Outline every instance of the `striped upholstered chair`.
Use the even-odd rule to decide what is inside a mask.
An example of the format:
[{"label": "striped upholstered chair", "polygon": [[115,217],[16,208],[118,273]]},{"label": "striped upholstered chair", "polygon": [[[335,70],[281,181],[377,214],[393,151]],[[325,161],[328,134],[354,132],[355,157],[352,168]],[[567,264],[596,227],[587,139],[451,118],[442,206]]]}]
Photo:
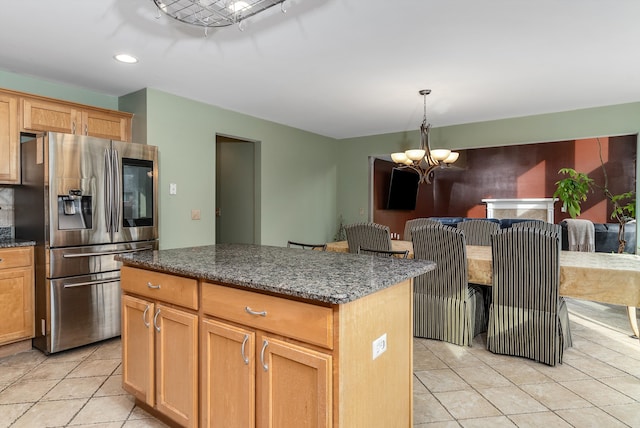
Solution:
[{"label": "striped upholstered chair", "polygon": [[552,232],[534,228],[521,227],[504,229],[493,235],[492,250],[493,283],[487,335],[487,350],[496,353],[524,357],[553,366],[562,362],[563,350],[572,345],[567,307],[564,300],[559,294],[560,275],[559,270],[560,238]]},{"label": "striped upholstered chair", "polygon": [[532,228],[544,230],[551,232],[561,238],[561,233],[562,229],[560,225],[546,222],[538,220],[531,220],[512,224],[512,228]]},{"label": "striped upholstered chair", "polygon": [[457,223],[457,229],[463,230],[465,234],[465,240],[467,245],[486,246],[491,246],[491,236],[500,229],[499,223],[487,220],[479,219],[469,220]]},{"label": "striped upholstered chair", "polygon": [[350,253],[358,253],[359,248],[363,248],[371,250],[375,250],[392,251],[391,242],[390,227],[372,222],[362,222],[346,225],[344,226]]},{"label": "striped upholstered chair", "polygon": [[411,230],[416,227],[420,226],[431,225],[437,225],[442,224],[437,220],[426,218],[418,218],[414,219],[406,220],[403,237],[403,240],[408,241],[412,240]]},{"label": "striped upholstered chair", "polygon": [[474,336],[486,330],[486,312],[482,291],[476,286],[468,283],[465,237],[462,231],[444,225],[416,227],[412,231],[414,258],[436,261],[437,268],[414,279],[414,336],[441,340],[463,346],[471,346]]}]

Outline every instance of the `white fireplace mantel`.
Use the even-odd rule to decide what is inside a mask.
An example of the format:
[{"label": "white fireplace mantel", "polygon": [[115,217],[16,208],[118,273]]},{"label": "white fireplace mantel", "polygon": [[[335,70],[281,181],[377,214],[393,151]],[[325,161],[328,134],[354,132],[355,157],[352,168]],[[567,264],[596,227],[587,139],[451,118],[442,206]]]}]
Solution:
[{"label": "white fireplace mantel", "polygon": [[511,199],[482,199],[482,202],[487,204],[487,218],[501,218],[496,211],[503,210],[515,210],[519,213],[529,212],[533,210],[539,211],[541,210],[546,212],[546,221],[550,223],[554,223],[554,203],[559,200],[556,198],[513,198]]}]

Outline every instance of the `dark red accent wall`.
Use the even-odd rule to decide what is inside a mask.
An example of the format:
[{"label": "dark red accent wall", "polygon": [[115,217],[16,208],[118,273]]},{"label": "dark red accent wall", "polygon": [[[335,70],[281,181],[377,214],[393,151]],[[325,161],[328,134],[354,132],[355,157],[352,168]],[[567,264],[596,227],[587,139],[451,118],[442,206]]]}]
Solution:
[{"label": "dark red accent wall", "polygon": [[[463,150],[457,165],[461,167],[435,171],[434,184],[420,184],[416,210],[410,211],[385,210],[391,172],[394,163],[381,160],[374,161],[374,222],[389,225],[392,232],[402,234],[406,220],[419,217],[440,216],[485,217],[486,209],[481,200],[487,198],[538,198],[553,197],[556,181],[564,177],[558,174],[559,169],[569,167],[588,174],[599,185],[604,185],[604,177],[599,157],[598,140],[594,138],[577,140]],[[635,189],[636,176],[635,172],[637,135],[599,138],[602,148],[602,155],[608,178],[608,185],[614,195]],[[612,208],[601,191],[596,189],[583,204],[581,217],[597,223],[611,222],[610,216]],[[561,210],[561,203],[557,202],[555,216],[556,223],[569,216]]]}]

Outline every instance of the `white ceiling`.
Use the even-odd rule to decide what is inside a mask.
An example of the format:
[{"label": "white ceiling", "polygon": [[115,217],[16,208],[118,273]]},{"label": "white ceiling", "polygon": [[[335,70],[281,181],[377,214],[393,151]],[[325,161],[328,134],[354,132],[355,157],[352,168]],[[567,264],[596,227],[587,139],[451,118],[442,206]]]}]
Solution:
[{"label": "white ceiling", "polygon": [[[433,127],[640,101],[640,1],[632,0],[287,0],[285,15],[277,6],[249,19],[244,32],[233,26],[210,31],[206,39],[201,28],[186,25],[159,14],[152,0],[8,0],[0,13],[0,69],[85,88],[115,97],[149,87],[331,137],[342,138],[418,129],[424,108],[418,90],[429,87],[434,92],[426,99],[429,119]],[[112,59],[114,53],[127,52],[141,59],[137,65],[119,64]]]}]

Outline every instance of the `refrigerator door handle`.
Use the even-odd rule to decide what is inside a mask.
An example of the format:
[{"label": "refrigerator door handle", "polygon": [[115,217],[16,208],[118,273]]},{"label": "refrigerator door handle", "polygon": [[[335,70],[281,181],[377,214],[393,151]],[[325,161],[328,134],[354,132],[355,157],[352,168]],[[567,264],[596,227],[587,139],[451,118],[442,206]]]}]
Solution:
[{"label": "refrigerator door handle", "polygon": [[149,250],[151,250],[154,248],[151,246],[146,246],[138,248],[135,249],[119,250],[100,252],[81,253],[75,254],[65,254],[61,257],[66,258],[71,258],[92,257],[99,256],[120,254],[131,253]]},{"label": "refrigerator door handle", "polygon": [[119,155],[117,149],[112,149],[112,160],[113,164],[112,169],[112,176],[114,184],[113,199],[114,210],[113,225],[115,233],[119,232],[120,220],[120,209],[122,201],[122,191],[120,177],[120,168]]},{"label": "refrigerator door handle", "polygon": [[120,278],[113,278],[114,279],[88,281],[76,283],[66,283],[62,286],[66,289],[67,288],[72,288],[85,286],[99,284],[111,283],[120,281]]},{"label": "refrigerator door handle", "polygon": [[104,195],[105,213],[104,211],[106,228],[108,233],[111,233],[112,215],[112,195],[112,178],[111,180],[112,173],[111,169],[112,163],[110,157],[110,150],[105,148],[104,154],[105,176]]}]

